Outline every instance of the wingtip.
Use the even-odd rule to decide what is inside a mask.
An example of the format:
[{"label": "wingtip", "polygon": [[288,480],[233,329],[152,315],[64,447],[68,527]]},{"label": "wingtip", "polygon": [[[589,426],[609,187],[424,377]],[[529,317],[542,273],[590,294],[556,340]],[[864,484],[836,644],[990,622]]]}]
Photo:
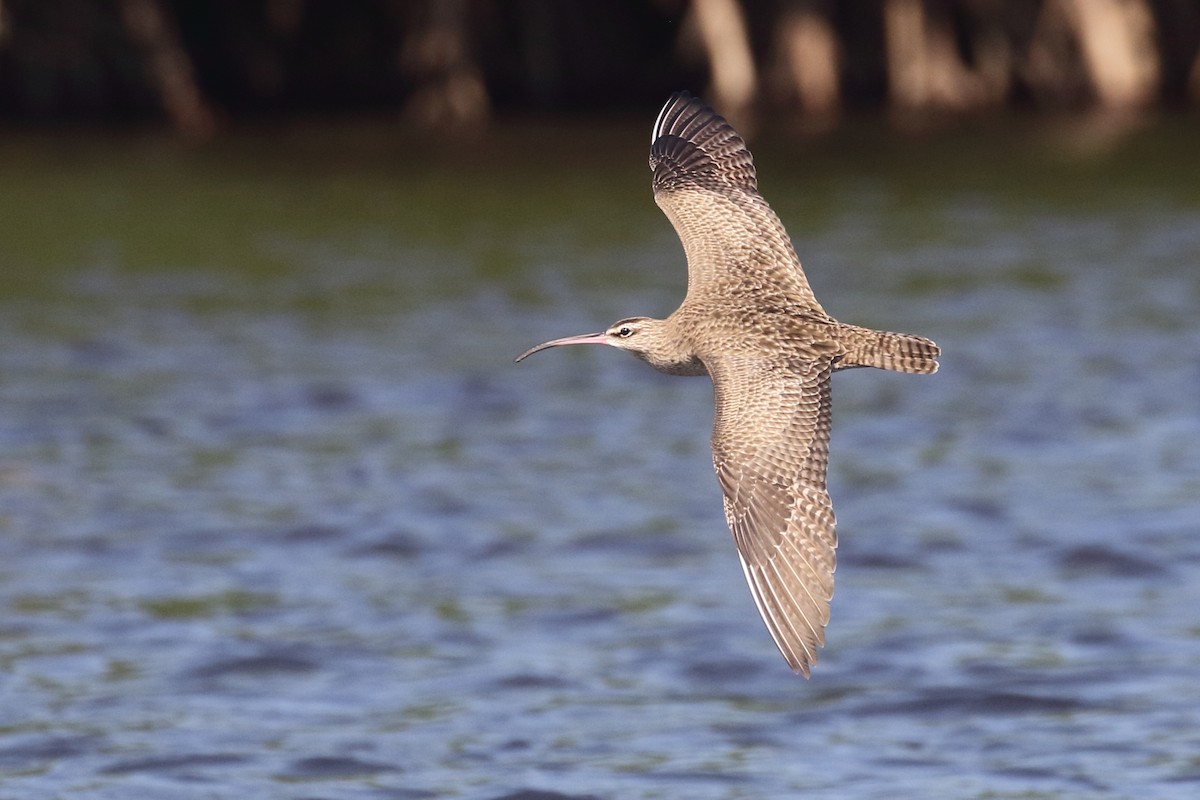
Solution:
[{"label": "wingtip", "polygon": [[751,190],[756,189],[757,183],[753,160],[743,139],[727,120],[701,99],[682,89],[672,94],[661,109],[652,128],[649,165],[655,176],[653,184],[655,191],[684,183],[703,176],[728,185]]},{"label": "wingtip", "polygon": [[[807,680],[811,678],[811,671],[819,659],[815,648],[811,649],[802,643],[803,651],[791,654],[783,653],[784,657],[793,673],[802,677]],[[818,648],[822,645],[818,643]],[[783,647],[779,649],[783,652]]]},{"label": "wingtip", "polygon": [[660,110],[651,131],[651,146],[656,142],[663,132],[670,129],[672,124],[682,111],[690,106],[697,106],[697,111],[706,109],[711,110],[703,101],[686,90],[680,90],[671,94]]}]

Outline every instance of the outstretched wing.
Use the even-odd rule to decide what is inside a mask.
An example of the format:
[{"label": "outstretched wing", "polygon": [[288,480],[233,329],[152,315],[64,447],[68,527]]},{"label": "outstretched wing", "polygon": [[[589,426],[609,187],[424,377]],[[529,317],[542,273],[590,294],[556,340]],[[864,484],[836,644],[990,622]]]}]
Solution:
[{"label": "outstretched wing", "polygon": [[745,356],[718,359],[706,364],[715,384],[716,410],[712,443],[714,467],[724,494],[725,512],[753,598],[772,637],[793,670],[808,675],[824,637],[833,590],[836,545],[835,518],[825,483],[830,429],[830,359],[791,364]]},{"label": "outstretched wing", "polygon": [[758,302],[798,302],[807,310],[825,315],[810,288],[786,231],[773,211],[759,193],[752,157],[740,135],[716,111],[684,91],[671,96],[659,115],[652,131],[649,163],[653,173],[652,185],[655,199],[674,226],[686,252],[689,275],[689,295],[731,296],[753,286]]}]

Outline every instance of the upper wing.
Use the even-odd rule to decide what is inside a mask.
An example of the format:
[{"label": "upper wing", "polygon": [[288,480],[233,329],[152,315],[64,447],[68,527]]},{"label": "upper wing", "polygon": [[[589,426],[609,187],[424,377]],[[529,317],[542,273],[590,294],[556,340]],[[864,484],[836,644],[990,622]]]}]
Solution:
[{"label": "upper wing", "polygon": [[836,539],[834,514],[825,483],[830,425],[830,360],[824,359],[792,365],[747,356],[706,362],[716,388],[716,411],[712,443],[714,466],[724,494],[725,512],[754,601],[774,640],[793,670],[807,675],[822,645],[833,591]]},{"label": "upper wing", "polygon": [[736,131],[707,105],[685,92],[673,94],[661,111],[653,129],[649,163],[653,172],[654,198],[674,226],[686,252],[689,274],[689,293],[733,294],[752,286],[759,300],[788,300],[825,315],[810,288],[786,231],[773,211],[758,192],[756,174],[750,152]]}]

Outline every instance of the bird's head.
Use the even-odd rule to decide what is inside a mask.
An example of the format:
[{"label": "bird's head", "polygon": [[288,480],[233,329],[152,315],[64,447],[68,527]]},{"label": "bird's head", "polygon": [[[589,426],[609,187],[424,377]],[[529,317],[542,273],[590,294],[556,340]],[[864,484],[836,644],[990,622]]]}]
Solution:
[{"label": "bird's head", "polygon": [[617,321],[604,331],[552,340],[534,347],[517,357],[518,362],[538,351],[552,347],[577,344],[604,344],[628,351],[661,372],[680,375],[705,375],[705,368],[673,326],[672,319],[663,320],[644,317],[632,317]]},{"label": "bird's head", "polygon": [[653,348],[664,321],[643,317],[632,317],[617,321],[603,331],[561,338],[546,342],[529,349],[515,359],[519,362],[536,352],[553,347],[580,344],[604,344],[630,351],[640,356]]}]

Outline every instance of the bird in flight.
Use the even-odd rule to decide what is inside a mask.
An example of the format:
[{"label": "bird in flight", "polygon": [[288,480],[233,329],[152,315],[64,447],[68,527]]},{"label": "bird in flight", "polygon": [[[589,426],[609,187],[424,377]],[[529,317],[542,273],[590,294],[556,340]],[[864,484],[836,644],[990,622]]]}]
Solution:
[{"label": "bird in flight", "polygon": [[604,331],[545,342],[520,355],[517,361],[546,348],[574,344],[604,344],[628,351],[665,374],[710,376],[715,390],[715,415],[711,440],[714,469],[723,494],[725,515],[755,604],[771,636],[793,671],[808,677],[828,624],[836,559],[835,517],[826,484],[831,415],[831,374],[859,366],[922,374],[937,372],[939,347],[921,336],[878,331],[836,321],[818,303],[782,223],[758,191],[755,166],[745,142],[726,120],[690,93],[678,92],[670,97],[653,125],[649,160],[654,198],[675,228],[687,257],[688,289],[682,304],[665,319],[632,317],[619,320]]}]

